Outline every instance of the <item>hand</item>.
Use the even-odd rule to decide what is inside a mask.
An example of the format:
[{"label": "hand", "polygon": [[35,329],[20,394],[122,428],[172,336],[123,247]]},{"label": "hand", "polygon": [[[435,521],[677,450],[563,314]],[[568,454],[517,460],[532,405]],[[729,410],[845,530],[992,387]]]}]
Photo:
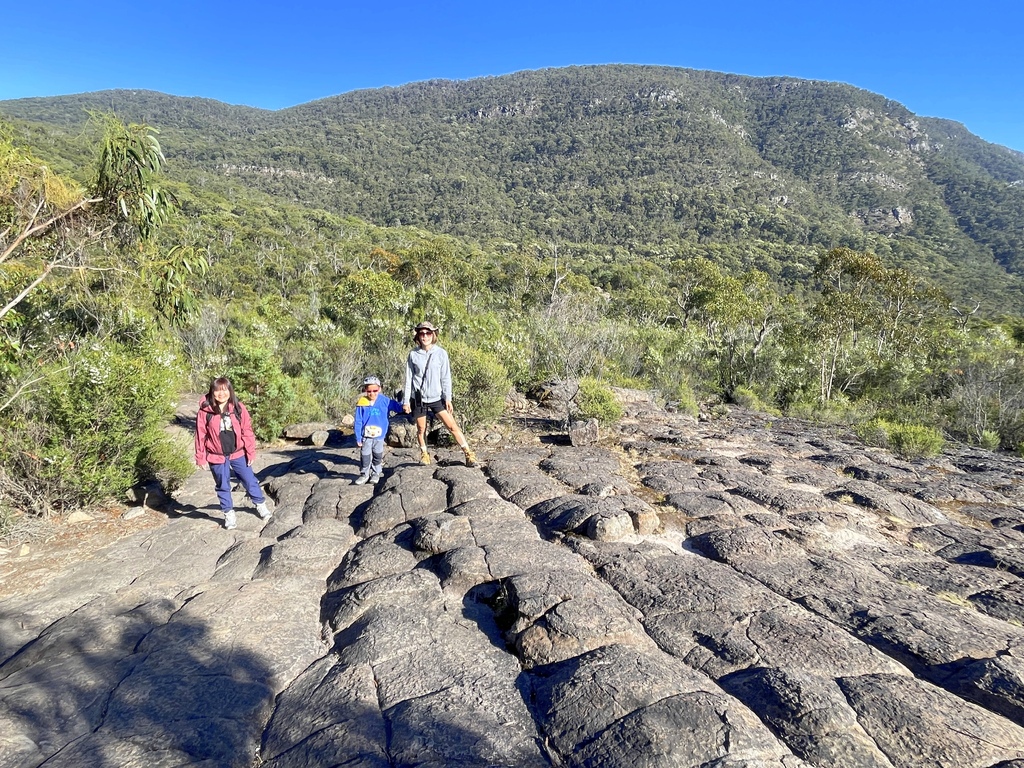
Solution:
[{"label": "hand", "polygon": [[362,447],[362,442],[357,441],[357,447]]},{"label": "hand", "polygon": [[253,460],[251,459],[247,459],[247,466],[251,467],[253,462]]},{"label": "hand", "polygon": [[411,413],[411,405],[407,403],[402,405],[403,412],[407,414]]},{"label": "hand", "polygon": [[446,402],[445,406],[448,413],[452,414],[453,412],[453,405],[451,401],[446,401]]},{"label": "hand", "polygon": [[201,464],[200,463],[199,467],[204,470],[207,470],[209,467],[208,463],[205,462]]}]

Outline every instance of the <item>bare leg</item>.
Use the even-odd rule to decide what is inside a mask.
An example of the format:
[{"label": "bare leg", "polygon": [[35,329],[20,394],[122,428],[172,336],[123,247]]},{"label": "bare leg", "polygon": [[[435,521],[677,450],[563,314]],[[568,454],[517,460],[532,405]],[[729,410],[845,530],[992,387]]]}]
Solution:
[{"label": "bare leg", "polygon": [[446,410],[441,410],[438,415],[444,425],[448,428],[456,442],[461,447],[467,446],[467,440],[455,421],[451,413]]},{"label": "bare leg", "polygon": [[452,414],[445,409],[438,414],[443,424],[449,429],[457,443],[464,453],[466,457],[466,465],[472,467],[478,465],[477,457],[470,447],[464,434],[456,423]]},{"label": "bare leg", "polygon": [[427,420],[426,415],[416,417],[417,433],[419,447],[421,454],[420,459],[420,463],[426,465],[430,464],[430,459],[426,445],[426,428]]},{"label": "bare leg", "polygon": [[426,429],[427,419],[425,415],[416,418],[417,433],[418,441],[421,451],[426,452]]}]

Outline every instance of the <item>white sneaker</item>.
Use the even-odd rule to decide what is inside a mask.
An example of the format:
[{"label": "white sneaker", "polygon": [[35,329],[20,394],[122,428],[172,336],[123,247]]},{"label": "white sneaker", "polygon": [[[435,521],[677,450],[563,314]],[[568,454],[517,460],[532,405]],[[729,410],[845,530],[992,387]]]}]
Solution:
[{"label": "white sneaker", "polygon": [[224,513],[224,528],[230,530],[236,528],[236,514],[233,510],[229,510]]},{"label": "white sneaker", "polygon": [[375,473],[371,475],[369,482],[374,485],[375,485],[379,482],[381,478],[381,474]]},{"label": "white sneaker", "polygon": [[360,475],[354,482],[355,485],[361,485],[367,483],[369,479],[369,477],[365,475]]},{"label": "white sneaker", "polygon": [[261,519],[265,520],[269,519],[272,515],[272,513],[265,502],[263,502],[256,505],[256,510],[259,515]]}]

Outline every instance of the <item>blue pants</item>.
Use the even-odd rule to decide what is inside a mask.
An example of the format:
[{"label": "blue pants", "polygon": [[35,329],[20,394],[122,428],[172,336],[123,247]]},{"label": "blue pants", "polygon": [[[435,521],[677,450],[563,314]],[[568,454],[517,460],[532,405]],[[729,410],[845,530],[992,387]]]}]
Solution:
[{"label": "blue pants", "polygon": [[253,471],[248,465],[244,456],[218,464],[210,462],[209,466],[215,481],[216,490],[222,512],[233,509],[233,501],[231,491],[231,475],[232,469],[244,487],[246,492],[255,504],[265,503],[265,498]]},{"label": "blue pants", "polygon": [[384,436],[376,438],[368,438],[364,437],[361,448],[361,475],[368,477],[372,473],[378,475],[382,474],[383,468],[383,457],[385,441]]}]

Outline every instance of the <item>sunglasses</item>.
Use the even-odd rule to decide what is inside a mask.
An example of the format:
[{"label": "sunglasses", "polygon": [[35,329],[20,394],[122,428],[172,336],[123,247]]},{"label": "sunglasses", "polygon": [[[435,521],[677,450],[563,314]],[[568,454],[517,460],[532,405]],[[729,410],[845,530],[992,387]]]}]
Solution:
[{"label": "sunglasses", "polygon": [[429,330],[421,330],[416,334],[421,336],[426,335],[434,335],[434,332]]},{"label": "sunglasses", "polygon": [[370,387],[372,388],[366,388],[364,391],[368,393],[376,393],[380,391],[380,389],[378,388],[374,388]]}]

